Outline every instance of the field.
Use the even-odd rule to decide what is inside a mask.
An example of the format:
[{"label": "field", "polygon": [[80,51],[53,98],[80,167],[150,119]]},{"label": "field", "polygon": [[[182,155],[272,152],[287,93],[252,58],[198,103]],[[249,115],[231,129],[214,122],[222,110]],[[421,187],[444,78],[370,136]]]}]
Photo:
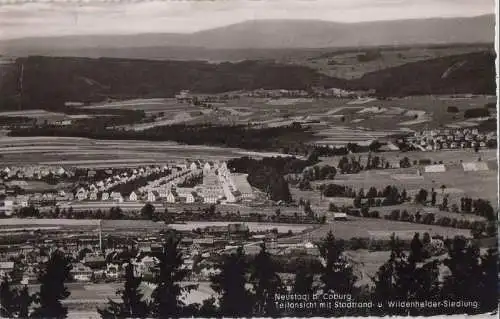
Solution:
[{"label": "field", "polygon": [[[286,243],[295,240],[300,240],[317,241],[323,239],[329,231],[332,231],[335,237],[341,239],[350,239],[354,237],[358,237],[380,239],[389,239],[393,232],[405,233],[405,237],[413,236],[415,232],[423,233],[427,232],[431,235],[439,235],[452,238],[457,235],[462,235],[470,238],[470,231],[461,229],[449,228],[438,226],[417,224],[379,219],[372,219],[349,216],[347,221],[337,221],[314,229],[314,231],[291,237],[280,239],[281,242]],[[397,235],[400,237],[403,235]]]},{"label": "field", "polygon": [[98,167],[127,167],[154,164],[171,163],[186,160],[220,160],[249,155],[256,157],[272,156],[277,154],[271,153],[249,152],[245,150],[195,145],[182,145],[172,142],[115,141],[109,140],[94,140],[82,138],[52,137],[0,137],[0,165],[34,165],[32,164],[100,168]]},{"label": "field", "polygon": [[[248,222],[244,224],[246,224],[251,232],[255,232],[268,231],[275,228],[277,229],[279,233],[286,233],[290,230],[296,233],[301,232],[307,229],[312,229],[312,225],[286,224],[260,223],[252,222]],[[184,224],[169,224],[168,226],[174,229],[181,231],[188,231],[193,230],[197,228],[202,228],[210,226],[222,226],[230,224],[230,222],[187,222]]]},{"label": "field", "polygon": [[394,67],[408,63],[451,55],[473,52],[484,50],[482,46],[456,46],[452,47],[444,48],[431,47],[427,48],[423,47],[403,48],[380,48],[372,53],[372,57],[361,60],[357,55],[364,55],[371,50],[355,50],[340,52],[324,52],[315,56],[299,56],[282,58],[280,62],[303,65],[313,68],[324,74],[347,79],[359,78],[366,73],[376,71],[390,67]]},{"label": "field", "polygon": [[76,115],[69,115],[64,113],[52,112],[40,109],[35,109],[33,110],[14,111],[4,112],[0,112],[0,117],[23,117],[32,118],[42,122],[46,120],[49,121],[63,120],[80,119],[92,118],[94,116],[82,114]]}]

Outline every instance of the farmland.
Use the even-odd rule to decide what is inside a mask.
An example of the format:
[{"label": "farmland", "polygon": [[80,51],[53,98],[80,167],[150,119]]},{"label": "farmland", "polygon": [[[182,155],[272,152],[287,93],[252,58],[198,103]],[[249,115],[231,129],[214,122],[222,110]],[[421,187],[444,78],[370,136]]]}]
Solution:
[{"label": "farmland", "polygon": [[[322,226],[304,234],[282,239],[284,243],[289,242],[294,239],[302,240],[317,241],[321,240],[326,236],[329,231],[333,232],[336,238],[343,239],[350,239],[354,237],[363,238],[369,238],[382,233],[383,235],[380,239],[388,240],[393,232],[405,232],[408,234],[403,237],[412,237],[416,232],[421,233],[427,232],[432,235],[439,235],[452,238],[457,235],[462,235],[470,238],[470,231],[466,230],[429,225],[415,224],[404,222],[391,221],[380,219],[372,219],[353,217],[350,216],[347,221],[338,221]],[[402,239],[405,239],[400,235],[398,236]]]},{"label": "farmland", "polygon": [[[189,159],[226,159],[249,154],[246,150],[194,145],[182,145],[172,142],[155,142],[129,141],[95,140],[80,138],[50,137],[0,137],[0,165],[16,165],[20,163],[29,164],[103,168],[101,167],[126,167],[159,163],[169,163]],[[276,155],[278,154],[253,152],[252,156],[260,157]]]}]

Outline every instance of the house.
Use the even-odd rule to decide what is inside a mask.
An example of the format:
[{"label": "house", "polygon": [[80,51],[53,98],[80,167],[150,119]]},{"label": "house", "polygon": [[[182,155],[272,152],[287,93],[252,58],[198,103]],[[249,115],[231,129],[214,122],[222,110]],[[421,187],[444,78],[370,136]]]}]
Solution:
[{"label": "house", "polygon": [[212,168],[210,164],[211,163],[206,162],[204,165],[203,170],[205,172],[209,172]]},{"label": "house", "polygon": [[345,213],[339,212],[335,212],[333,218],[334,216],[334,220],[338,220],[345,221],[347,220],[347,214]]},{"label": "house", "polygon": [[234,223],[228,225],[228,232],[231,234],[236,234],[247,233],[249,232],[249,228],[248,225],[241,223]]},{"label": "house", "polygon": [[129,201],[137,201],[138,199],[138,197],[136,193],[135,192],[131,192],[129,196]]},{"label": "house", "polygon": [[12,215],[13,211],[14,201],[5,199],[6,200],[0,201],[0,213],[2,213],[8,216]]},{"label": "house", "polygon": [[175,203],[176,201],[176,196],[170,191],[169,191],[166,197],[166,202],[169,203]]},{"label": "house", "polygon": [[158,194],[159,197],[162,198],[166,198],[168,195],[170,191],[168,187],[162,187],[157,190]]},{"label": "house", "polygon": [[194,171],[198,169],[198,167],[195,162],[192,162],[189,167],[190,169],[190,170]]},{"label": "house", "polygon": [[10,261],[3,261],[5,262],[0,262],[0,278],[2,278],[5,276],[10,277],[10,275],[14,268],[14,262]]},{"label": "house", "polygon": [[113,263],[108,263],[106,266],[105,274],[107,279],[108,278],[113,280],[117,280],[120,276],[120,265]]},{"label": "house", "polygon": [[216,194],[207,192],[204,192],[203,197],[203,202],[206,203],[214,204],[217,203],[218,199],[218,196]]},{"label": "house", "polygon": [[139,261],[132,262],[134,269],[135,276],[137,276],[152,275],[154,272],[156,267],[159,262],[159,261],[156,257],[146,256]]},{"label": "house", "polygon": [[187,194],[185,198],[186,198],[186,203],[194,203],[195,201],[195,197],[194,195],[196,194],[192,193],[188,193],[190,194]]},{"label": "house", "polygon": [[29,205],[28,201],[28,197],[24,195],[20,195],[16,196],[16,202],[18,206],[23,207],[28,207]]},{"label": "house", "polygon": [[124,199],[123,198],[121,194],[117,192],[112,192],[110,195],[110,197],[111,199],[120,203],[122,203]]},{"label": "house", "polygon": [[101,195],[101,199],[102,201],[106,201],[109,200],[109,193],[105,192],[104,191]]},{"label": "house", "polygon": [[76,263],[71,270],[70,273],[74,279],[74,280],[78,281],[87,282],[92,280],[92,271],[90,267],[86,266],[81,263]]},{"label": "house", "polygon": [[89,200],[94,201],[96,201],[98,198],[97,192],[93,191],[94,192],[91,192],[89,196]]},{"label": "house", "polygon": [[150,191],[149,193],[148,191],[147,197],[147,201],[150,202],[155,202],[157,200],[157,196],[154,191]]}]

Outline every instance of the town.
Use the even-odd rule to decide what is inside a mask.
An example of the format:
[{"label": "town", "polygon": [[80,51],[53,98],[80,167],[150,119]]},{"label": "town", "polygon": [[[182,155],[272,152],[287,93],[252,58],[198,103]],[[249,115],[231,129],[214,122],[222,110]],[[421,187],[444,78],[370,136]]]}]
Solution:
[{"label": "town", "polygon": [[270,1],[201,1],[138,1],[105,3],[12,3],[0,6],[0,278],[0,318],[230,318],[428,316],[459,315],[498,316],[498,100],[493,7],[485,2],[386,1],[381,3],[288,0],[286,4]]}]

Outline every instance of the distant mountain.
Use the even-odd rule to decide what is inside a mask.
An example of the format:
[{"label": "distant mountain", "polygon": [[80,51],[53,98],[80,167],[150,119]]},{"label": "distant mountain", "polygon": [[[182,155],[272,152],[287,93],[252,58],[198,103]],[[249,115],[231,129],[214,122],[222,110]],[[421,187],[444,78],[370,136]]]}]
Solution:
[{"label": "distant mountain", "polygon": [[405,64],[401,66],[389,68],[366,74],[359,79],[351,81],[350,85],[359,89],[366,88],[375,89],[378,95],[385,96],[403,96],[433,94],[489,94],[494,95],[496,91],[495,73],[495,52],[481,52],[456,55]]},{"label": "distant mountain", "polygon": [[[72,36],[37,38],[29,38],[0,41],[0,53],[14,56],[37,55],[70,55],[103,56],[110,53],[119,54],[123,57],[127,56],[127,50],[132,50],[136,58],[142,50],[145,54],[144,58],[162,58],[163,53],[170,59],[173,52],[180,56],[183,49],[192,58],[196,51],[204,52],[223,49],[266,49],[348,47],[394,45],[438,44],[461,43],[494,43],[495,15],[484,15],[484,16],[461,18],[444,18],[348,23],[341,23],[313,20],[256,20],[188,34],[157,34]],[[150,50],[155,50],[157,56],[151,56]]]}]

